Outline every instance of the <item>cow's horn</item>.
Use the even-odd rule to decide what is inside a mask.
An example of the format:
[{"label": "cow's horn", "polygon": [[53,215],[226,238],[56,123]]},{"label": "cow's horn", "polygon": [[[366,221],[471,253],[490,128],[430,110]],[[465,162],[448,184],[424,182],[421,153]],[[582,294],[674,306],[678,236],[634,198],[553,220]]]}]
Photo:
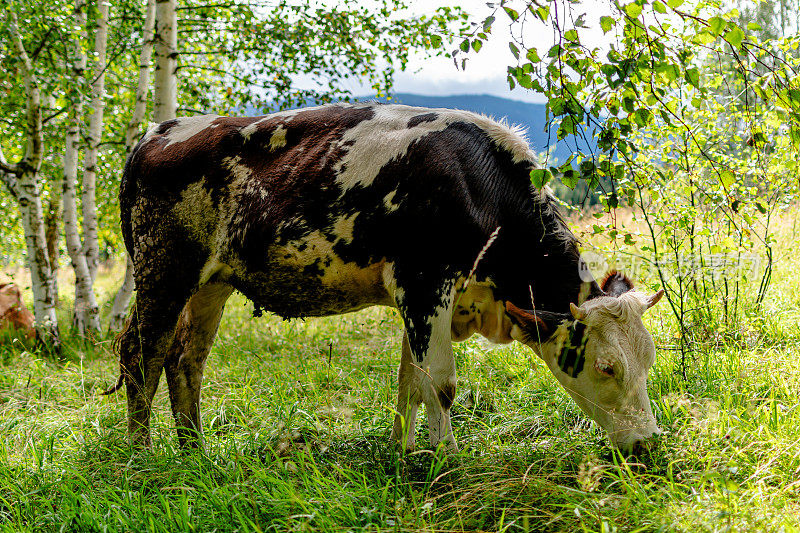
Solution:
[{"label": "cow's horn", "polygon": [[586,318],[587,314],[584,310],[577,306],[573,303],[570,303],[570,311],[573,317],[577,320],[582,320]]}]

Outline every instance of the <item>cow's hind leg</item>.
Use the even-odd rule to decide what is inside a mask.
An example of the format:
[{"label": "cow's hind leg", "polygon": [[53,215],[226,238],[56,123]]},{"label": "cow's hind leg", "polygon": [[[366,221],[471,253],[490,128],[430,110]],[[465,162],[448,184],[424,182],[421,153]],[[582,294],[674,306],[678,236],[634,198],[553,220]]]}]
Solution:
[{"label": "cow's hind leg", "polygon": [[188,296],[181,293],[175,294],[168,290],[157,290],[141,285],[137,292],[137,298],[135,307],[137,331],[129,333],[138,335],[139,357],[121,357],[126,384],[128,411],[128,428],[132,445],[138,447],[150,445],[150,417],[152,400],[156,392],[167,352],[171,346],[178,318]]},{"label": "cow's hind leg", "polygon": [[218,329],[224,306],[233,289],[230,285],[222,283],[212,283],[204,286],[192,296],[182,311],[172,346],[165,363],[165,367],[172,409],[177,428],[179,443],[182,447],[199,446],[202,442],[202,429],[200,413],[200,393],[205,363]]}]

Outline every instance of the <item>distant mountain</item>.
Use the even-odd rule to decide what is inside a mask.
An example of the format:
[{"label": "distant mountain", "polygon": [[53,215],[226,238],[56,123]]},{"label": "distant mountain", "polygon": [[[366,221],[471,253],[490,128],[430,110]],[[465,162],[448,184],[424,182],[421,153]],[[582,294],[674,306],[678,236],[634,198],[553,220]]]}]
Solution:
[{"label": "distant mountain", "polygon": [[[397,93],[392,96],[391,102],[414,106],[426,107],[460,109],[484,114],[497,119],[505,119],[511,124],[519,125],[527,129],[527,135],[533,149],[537,152],[545,152],[549,146],[555,146],[555,150],[551,157],[562,162],[567,159],[574,149],[575,140],[556,142],[555,128],[550,132],[546,132],[546,122],[545,105],[518,101],[490,95],[473,94],[442,96],[430,96],[407,93]],[[386,102],[387,98],[380,98],[360,97],[359,100],[376,100]],[[586,152],[588,147],[582,144],[581,148]]]}]

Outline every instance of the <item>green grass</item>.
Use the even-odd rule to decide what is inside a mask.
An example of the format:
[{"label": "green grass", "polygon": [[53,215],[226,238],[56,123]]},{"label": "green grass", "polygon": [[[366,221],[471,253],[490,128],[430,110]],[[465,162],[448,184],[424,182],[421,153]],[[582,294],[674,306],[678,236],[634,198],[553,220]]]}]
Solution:
[{"label": "green grass", "polygon": [[[132,455],[125,437],[125,392],[106,398],[98,394],[116,379],[117,367],[108,340],[90,346],[68,337],[64,362],[41,357],[14,345],[0,346],[0,529],[29,531],[473,531],[800,531],[800,332],[798,325],[797,261],[788,257],[780,263],[769,302],[748,333],[735,341],[714,342],[696,352],[686,381],[678,373],[674,351],[661,348],[649,384],[655,412],[666,435],[648,458],[630,463],[611,449],[599,429],[584,417],[544,367],[521,345],[493,347],[476,338],[456,346],[460,389],[453,411],[453,424],[462,452],[449,456],[427,449],[401,456],[389,442],[402,325],[394,310],[376,308],[340,317],[288,322],[275,317],[251,318],[252,306],[236,294],[230,301],[206,371],[202,403],[207,442],[204,452],[178,451],[164,382],[155,400],[152,450]],[[669,347],[674,332],[665,306],[647,318],[659,348]],[[101,294],[108,298],[114,275],[101,282]],[[421,412],[417,442],[427,442]]]}]

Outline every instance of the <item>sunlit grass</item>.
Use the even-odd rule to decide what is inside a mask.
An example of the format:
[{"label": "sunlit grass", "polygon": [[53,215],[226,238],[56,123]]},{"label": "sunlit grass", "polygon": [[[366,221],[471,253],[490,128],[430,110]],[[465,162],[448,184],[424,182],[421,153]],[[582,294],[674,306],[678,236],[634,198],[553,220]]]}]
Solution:
[{"label": "sunlit grass", "polygon": [[[231,298],[205,374],[203,412],[207,441],[204,452],[178,451],[164,382],[155,400],[153,450],[132,455],[125,437],[125,392],[105,398],[98,394],[116,379],[118,369],[107,339],[92,344],[68,337],[63,362],[41,357],[14,345],[0,347],[0,527],[9,530],[231,531],[443,531],[447,530],[528,531],[797,531],[800,512],[800,336],[798,326],[797,258],[784,252],[768,302],[741,340],[720,340],[695,353],[686,381],[677,373],[676,352],[669,349],[674,330],[665,307],[647,317],[660,349],[649,385],[656,415],[666,434],[650,456],[629,462],[610,449],[601,431],[585,418],[544,367],[521,345],[494,347],[476,338],[456,346],[460,387],[453,410],[453,426],[463,451],[451,457],[426,449],[401,457],[389,441],[402,325],[394,310],[376,308],[345,316],[303,321],[251,317],[252,306],[237,294]],[[118,268],[100,280],[101,301],[109,300],[122,272]],[[68,287],[62,283],[63,324],[68,324]],[[427,441],[421,412],[418,443]],[[782,251],[793,245],[786,234]]]}]

